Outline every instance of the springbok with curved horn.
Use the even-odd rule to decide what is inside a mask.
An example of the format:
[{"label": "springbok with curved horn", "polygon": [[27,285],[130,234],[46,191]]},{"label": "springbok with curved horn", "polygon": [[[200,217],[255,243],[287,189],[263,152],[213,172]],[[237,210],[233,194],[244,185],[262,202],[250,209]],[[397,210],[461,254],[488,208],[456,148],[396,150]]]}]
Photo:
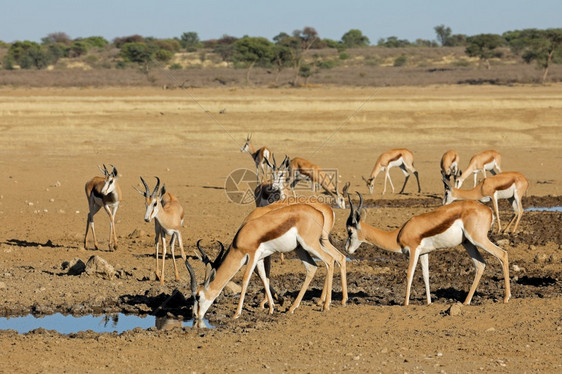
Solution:
[{"label": "springbok with curved horn", "polygon": [[484,180],[486,177],[486,170],[490,171],[493,176],[497,174],[494,168],[499,172],[501,172],[501,157],[500,153],[494,150],[487,150],[476,154],[471,158],[467,167],[464,171],[460,172],[458,178],[455,183],[455,188],[460,188],[465,180],[472,174],[474,175],[474,188],[477,184],[477,173],[482,171]]},{"label": "springbok with curved horn", "polygon": [[[176,197],[172,194],[166,191],[165,184],[159,191],[160,179],[156,176],[157,182],[152,194],[148,185],[141,176],[140,178],[145,188],[144,192],[134,188],[145,197],[145,205],[146,209],[144,219],[146,222],[155,221],[155,250],[156,268],[155,273],[161,284],[164,284],[164,266],[166,254],[166,235],[171,236],[170,245],[176,281],[180,280],[177,268],[175,257],[174,246],[177,239],[181,252],[182,259],[187,259],[184,252],[180,229],[183,223],[184,216],[184,212],[183,208]],[[161,272],[159,271],[158,256],[160,239],[163,247],[162,262],[162,268]]]},{"label": "springbok with curved horn", "polygon": [[512,233],[515,233],[523,213],[523,209],[521,199],[526,192],[529,185],[528,181],[523,174],[516,172],[503,172],[496,175],[486,178],[471,190],[462,190],[451,186],[448,180],[443,179],[445,192],[443,203],[445,205],[457,200],[476,200],[482,202],[486,202],[492,200],[494,210],[498,226],[498,232],[501,232],[501,225],[498,206],[498,199],[507,199],[511,204],[514,211],[514,215],[504,231],[506,233],[514,222]]},{"label": "springbok with curved horn", "polygon": [[314,186],[318,184],[330,195],[335,199],[336,205],[340,208],[345,209],[345,195],[347,194],[347,190],[343,190],[341,194],[338,190],[332,178],[324,172],[324,170],[317,165],[303,158],[295,157],[290,161],[289,168],[289,175],[292,180],[290,187],[293,192],[293,197],[297,197],[294,189],[301,179],[306,179],[311,182],[313,191],[314,193]]},{"label": "springbok with curved horn", "polygon": [[[89,206],[89,210],[87,220],[84,241],[84,249],[86,249],[87,240],[89,228],[91,227],[95,249],[98,250],[99,248],[95,233],[94,224],[94,216],[102,206],[110,218],[109,250],[113,249],[117,249],[117,237],[115,229],[115,217],[121,198],[121,190],[117,182],[118,178],[118,172],[112,164],[112,173],[108,171],[104,164],[102,169],[99,165],[98,167],[105,177],[97,176],[88,181],[85,185],[85,191]],[[112,238],[113,240],[113,248],[112,245]]]},{"label": "springbok with curved horn", "polygon": [[480,248],[498,258],[502,266],[505,285],[504,303],[507,303],[511,296],[510,287],[508,255],[506,251],[493,244],[487,236],[492,224],[493,218],[491,209],[475,201],[461,201],[440,207],[430,212],[415,216],[410,219],[395,232],[383,233],[362,221],[362,201],[356,211],[352,208],[347,223],[348,238],[346,244],[346,249],[349,253],[353,253],[363,241],[369,242],[382,247],[388,246],[390,250],[410,255],[407,273],[406,295],[404,305],[408,305],[414,272],[419,259],[421,262],[423,277],[426,289],[426,296],[427,304],[431,303],[429,284],[429,275],[428,254],[434,250],[451,248],[462,244],[475,265],[475,277],[464,303],[469,305],[486,266],[484,259],[478,250]]},{"label": "springbok with curved horn", "polygon": [[442,177],[449,180],[452,175],[455,183],[460,174],[459,163],[459,156],[457,152],[453,150],[449,150],[443,154],[440,164]]},{"label": "springbok with curved horn", "polygon": [[405,177],[405,180],[402,188],[399,194],[403,193],[411,173],[416,177],[418,188],[418,194],[421,190],[418,173],[413,164],[414,160],[412,152],[407,149],[393,149],[383,153],[379,156],[371,173],[369,179],[362,177],[369,189],[371,195],[373,192],[375,180],[377,176],[381,171],[385,171],[385,178],[383,192],[382,194],[385,194],[386,190],[387,181],[389,181],[394,194],[394,187],[389,174],[390,169],[397,166],[401,169]]},{"label": "springbok with curved horn", "polygon": [[256,151],[254,147],[251,142],[251,134],[249,134],[246,139],[245,143],[241,149],[241,152],[248,152],[254,161],[256,168],[256,173],[258,182],[265,180],[266,166],[270,166],[271,164],[270,156],[272,155],[271,151],[265,146],[262,147],[257,150]]},{"label": "springbok with curved horn", "polygon": [[[285,199],[277,201],[269,205],[262,207],[258,207],[245,218],[242,225],[251,220],[258,218],[272,210],[296,204],[306,204],[311,206],[318,210],[322,213],[324,219],[323,224],[321,240],[322,248],[337,262],[340,267],[341,282],[342,290],[342,299],[341,304],[345,306],[348,299],[346,273],[346,256],[333,246],[330,237],[335,221],[335,214],[333,210],[329,205],[320,201],[315,197],[311,196],[309,197],[289,197]],[[327,288],[328,280],[326,279],[320,300],[320,303],[324,302],[329,291]],[[271,258],[268,257],[263,260],[265,265],[266,273],[268,279],[271,266]],[[265,298],[260,305],[263,308],[267,300]],[[350,186],[349,181],[344,188],[345,191]]]},{"label": "springbok with curved horn", "polygon": [[[297,204],[273,210],[258,218],[246,222],[237,232],[222,263],[217,270],[213,270],[202,286],[195,291],[195,298],[193,310],[194,319],[202,320],[206,312],[225,286],[234,276],[243,265],[247,264],[243,278],[241,296],[234,318],[238,318],[241,313],[245,295],[251,274],[256,266],[264,286],[269,304],[269,313],[272,314],[274,309],[273,301],[262,260],[276,252],[287,252],[295,250],[305,266],[307,275],[299,293],[289,310],[291,314],[298,307],[317,269],[313,256],[319,258],[326,264],[329,281],[328,289],[331,289],[331,280],[333,273],[333,259],[322,249],[321,240],[323,224],[323,216],[321,212],[307,204]],[[328,294],[323,306],[323,310],[328,310],[332,295]],[[195,279],[194,272],[186,259],[186,266],[191,275],[191,279]]]}]

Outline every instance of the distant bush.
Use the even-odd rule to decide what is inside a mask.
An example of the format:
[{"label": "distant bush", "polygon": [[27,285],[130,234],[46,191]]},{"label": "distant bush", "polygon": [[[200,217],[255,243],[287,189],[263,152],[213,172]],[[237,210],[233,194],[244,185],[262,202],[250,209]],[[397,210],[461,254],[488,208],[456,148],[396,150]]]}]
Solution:
[{"label": "distant bush", "polygon": [[181,64],[177,63],[174,63],[172,64],[168,67],[170,70],[181,70],[183,68]]},{"label": "distant bush", "polygon": [[398,56],[394,61],[393,65],[394,67],[398,67],[405,66],[407,63],[408,58],[404,55],[400,55],[402,56]]},{"label": "distant bush", "polygon": [[340,52],[339,54],[339,58],[342,60],[346,60],[350,57],[348,53],[346,52]]}]

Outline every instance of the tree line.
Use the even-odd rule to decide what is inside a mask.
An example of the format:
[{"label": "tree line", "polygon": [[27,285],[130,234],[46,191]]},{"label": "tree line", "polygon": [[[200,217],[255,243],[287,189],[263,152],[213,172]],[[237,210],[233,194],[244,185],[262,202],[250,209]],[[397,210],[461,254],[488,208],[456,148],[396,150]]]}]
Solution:
[{"label": "tree line", "polygon": [[[240,38],[226,35],[218,39],[201,41],[196,32],[185,32],[179,37],[164,39],[134,35],[116,38],[111,42],[100,36],[73,39],[63,32],[52,33],[41,39],[41,43],[25,40],[8,44],[0,41],[0,46],[8,49],[2,61],[2,69],[42,69],[55,64],[61,58],[76,58],[87,55],[92,49],[98,51],[117,49],[119,57],[114,67],[121,68],[131,65],[139,65],[146,74],[152,66],[178,67],[173,65],[167,66],[176,54],[181,51],[194,52],[200,50],[209,50],[219,55],[223,61],[231,63],[233,67],[247,69],[246,78],[249,83],[253,67],[267,67],[276,71],[276,82],[282,70],[288,68],[294,70],[294,77],[292,83],[296,84],[300,78],[306,80],[318,70],[334,67],[338,61],[321,59],[314,54],[305,60],[306,52],[310,50],[330,48],[336,49],[341,59],[345,58],[345,50],[351,48],[362,48],[371,46],[370,40],[359,29],[352,29],[347,32],[337,41],[320,37],[313,27],[305,27],[290,34],[281,32],[270,40],[263,37],[244,36]],[[482,64],[490,69],[490,58],[502,57],[502,47],[507,47],[524,61],[528,63],[535,62],[543,71],[542,81],[547,79],[549,67],[554,63],[562,63],[562,28],[540,29],[528,29],[509,31],[500,34],[481,34],[470,36],[452,33],[450,27],[441,25],[434,27],[437,41],[418,39],[414,42],[394,37],[380,38],[375,46],[385,48],[411,47],[430,48],[462,46],[468,56],[479,58]]]}]

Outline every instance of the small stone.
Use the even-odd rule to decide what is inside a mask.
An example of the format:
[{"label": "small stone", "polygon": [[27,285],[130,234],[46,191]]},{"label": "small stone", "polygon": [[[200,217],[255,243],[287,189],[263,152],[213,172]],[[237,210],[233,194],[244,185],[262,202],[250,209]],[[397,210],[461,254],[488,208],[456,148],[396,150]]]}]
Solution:
[{"label": "small stone", "polygon": [[451,316],[457,316],[462,314],[462,304],[458,303],[454,304],[448,309],[448,314]]},{"label": "small stone", "polygon": [[99,256],[95,255],[90,257],[86,264],[85,270],[86,274],[91,275],[95,275],[107,279],[112,280],[115,276],[116,273],[114,268],[104,259]]},{"label": "small stone", "polygon": [[6,289],[7,287],[5,283],[4,282],[0,282],[0,289]]},{"label": "small stone", "polygon": [[501,240],[497,240],[497,245],[500,247],[506,247],[510,245],[510,240],[508,239],[499,239]]},{"label": "small stone", "polygon": [[494,327],[491,327],[487,329],[486,332],[492,332],[496,331]]},{"label": "small stone", "polygon": [[55,200],[56,199],[52,198],[49,200],[51,203],[55,201]]},{"label": "small stone", "polygon": [[521,270],[521,269],[518,265],[514,264],[512,266],[514,272],[520,272]]}]

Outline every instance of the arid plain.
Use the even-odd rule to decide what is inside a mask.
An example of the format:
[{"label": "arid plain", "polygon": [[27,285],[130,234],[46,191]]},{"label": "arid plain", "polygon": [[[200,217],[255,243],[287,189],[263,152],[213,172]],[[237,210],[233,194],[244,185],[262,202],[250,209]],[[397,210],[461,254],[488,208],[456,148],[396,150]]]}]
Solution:
[{"label": "arid plain", "polygon": [[[474,152],[496,148],[503,156],[502,170],[522,172],[530,181],[524,208],[562,206],[562,88],[561,84],[509,86],[437,86],[419,87],[272,89],[242,88],[170,90],[135,88],[0,89],[0,315],[9,316],[29,314],[152,313],[176,289],[189,298],[188,273],[180,261],[180,282],[174,281],[171,259],[166,260],[166,282],[163,287],[154,278],[154,226],[144,222],[144,199],[133,189],[142,175],[152,186],[157,175],[180,200],[186,212],[182,234],[187,254],[192,257],[198,238],[215,255],[216,239],[228,244],[252,206],[231,203],[224,189],[226,179],[235,169],[254,169],[250,156],[239,151],[248,132],[256,146],[268,145],[278,161],[286,155],[303,157],[323,167],[338,170],[339,183],[351,182],[350,190],[362,192],[367,200],[367,222],[382,229],[394,229],[411,217],[439,206],[444,191],[439,172],[439,158],[448,149],[458,150],[463,170]],[[83,332],[67,335],[41,329],[25,334],[5,330],[0,332],[0,371],[11,372],[288,372],[324,373],[328,371],[399,372],[560,372],[562,364],[561,212],[525,211],[516,235],[491,234],[492,239],[509,253],[512,300],[503,305],[503,280],[498,260],[485,253],[487,265],[472,304],[450,314],[449,307],[464,300],[474,274],[473,265],[462,247],[430,254],[430,274],[433,304],[426,306],[420,268],[415,274],[411,306],[402,306],[405,290],[407,258],[363,243],[347,266],[350,301],[343,308],[339,275],[335,276],[332,309],[322,313],[317,305],[325,272],[321,266],[301,306],[294,314],[285,313],[304,278],[304,268],[294,256],[273,262],[272,282],[288,299],[271,317],[258,307],[262,290],[256,276],[252,280],[241,318],[231,321],[239,296],[225,291],[210,308],[207,318],[214,329],[177,328],[171,330],[137,329],[120,334]],[[101,250],[82,249],[87,211],[84,183],[98,173],[100,163],[117,167],[123,198],[115,219],[119,246],[116,251],[107,251],[109,223],[103,210],[94,217]],[[382,191],[382,177],[377,178],[374,194],[370,196],[361,176],[368,176],[379,153],[400,146],[413,151],[423,191],[418,195],[411,179],[404,195]],[[103,257],[119,272],[112,280],[87,275],[69,276],[61,265],[77,257],[85,262],[94,254]],[[342,250],[349,210],[335,209],[334,243]],[[169,313],[189,320],[189,303]],[[401,188],[404,176],[396,168],[390,172],[396,187]],[[500,214],[504,223],[511,217],[511,207],[503,201]],[[199,278],[204,268],[193,259]],[[242,271],[233,279],[240,283]],[[472,187],[471,177],[463,188]]]}]

